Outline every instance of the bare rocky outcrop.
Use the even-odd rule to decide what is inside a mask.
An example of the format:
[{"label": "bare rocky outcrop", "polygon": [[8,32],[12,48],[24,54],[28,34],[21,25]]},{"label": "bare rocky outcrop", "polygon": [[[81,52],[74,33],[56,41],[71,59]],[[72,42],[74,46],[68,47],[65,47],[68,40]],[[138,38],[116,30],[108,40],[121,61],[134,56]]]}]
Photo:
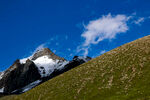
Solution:
[{"label": "bare rocky outcrop", "polygon": [[37,80],[41,77],[36,66],[35,65],[31,60],[27,60],[26,63],[27,64],[20,64],[19,60],[15,61],[13,65],[8,69],[5,71],[3,77],[0,81],[0,88],[3,88],[4,86],[4,93],[9,94],[13,91],[21,88]]},{"label": "bare rocky outcrop", "polygon": [[64,62],[65,59],[61,57],[60,57],[55,54],[48,48],[42,48],[42,49],[35,52],[31,60],[35,60],[40,57],[46,55],[50,58],[52,58],[53,60],[57,60],[55,59],[59,60],[63,60]]}]

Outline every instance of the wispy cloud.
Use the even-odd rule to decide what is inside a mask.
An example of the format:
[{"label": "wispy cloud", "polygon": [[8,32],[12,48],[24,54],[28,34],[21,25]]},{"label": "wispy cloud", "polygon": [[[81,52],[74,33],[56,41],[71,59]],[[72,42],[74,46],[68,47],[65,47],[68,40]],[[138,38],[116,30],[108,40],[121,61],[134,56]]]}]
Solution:
[{"label": "wispy cloud", "polygon": [[57,46],[60,44],[57,42],[54,44]]},{"label": "wispy cloud", "polygon": [[47,47],[47,43],[44,43],[40,45],[32,52],[32,55],[37,51]]},{"label": "wispy cloud", "polygon": [[[137,17],[136,13],[133,13],[129,16],[123,14],[111,15],[113,14],[104,15],[97,19],[90,21],[89,22],[87,25],[80,24],[80,26],[82,25],[84,26],[84,30],[82,34],[81,33],[81,38],[85,39],[84,40],[77,48],[77,52],[85,56],[87,56],[88,55],[90,50],[93,44],[94,45],[99,44],[101,41],[106,40],[111,40],[115,38],[119,34],[126,33],[129,29],[128,23],[130,22],[130,24],[141,25],[145,20],[150,19],[150,15],[149,17]],[[54,52],[59,51],[59,49],[62,49],[63,45],[61,48],[62,42],[60,41],[64,41],[69,39],[69,37],[68,35],[64,35],[60,37],[60,36],[57,35],[52,37],[44,43],[38,46],[33,53],[43,48],[51,46],[50,49],[51,49],[55,48]],[[103,50],[99,53],[102,54],[106,52],[107,51]],[[67,51],[72,51],[71,48],[68,48]],[[70,55],[77,54],[75,50],[73,54]]]},{"label": "wispy cloud", "polygon": [[68,35],[66,35],[65,37],[66,41],[68,39]]},{"label": "wispy cloud", "polygon": [[69,48],[66,50],[71,51],[71,49]]},{"label": "wispy cloud", "polygon": [[38,46],[35,50],[35,51],[40,50],[46,47],[46,44],[42,44]]},{"label": "wispy cloud", "polygon": [[81,37],[85,39],[83,43],[77,48],[77,52],[83,51],[84,52],[83,55],[86,56],[87,56],[89,49],[92,44],[97,44],[102,41],[106,39],[109,39],[110,40],[115,38],[117,34],[123,33],[127,32],[129,28],[128,29],[127,21],[132,17],[128,16],[119,14],[114,16],[110,14],[106,15],[104,15],[101,17],[95,20],[90,21],[87,26],[86,24],[85,26],[85,30],[81,35]]},{"label": "wispy cloud", "polygon": [[137,20],[134,20],[134,23],[138,25],[142,25],[140,24],[145,21],[145,18],[144,17],[140,17],[142,18],[138,18]]}]

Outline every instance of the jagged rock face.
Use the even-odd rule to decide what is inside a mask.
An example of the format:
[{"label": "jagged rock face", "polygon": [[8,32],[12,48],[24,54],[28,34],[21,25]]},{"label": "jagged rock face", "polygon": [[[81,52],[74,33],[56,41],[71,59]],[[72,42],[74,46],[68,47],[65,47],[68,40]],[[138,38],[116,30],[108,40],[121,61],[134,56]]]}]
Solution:
[{"label": "jagged rock face", "polygon": [[65,60],[65,59],[60,57],[56,55],[48,48],[44,48],[41,50],[39,50],[33,55],[32,60],[35,60],[40,57],[46,55],[50,58],[54,59],[52,60],[57,60],[55,59],[60,60]]},{"label": "jagged rock face", "polygon": [[17,89],[21,88],[29,84],[30,83],[35,81],[40,78],[40,75],[37,68],[33,62],[29,60],[27,60],[26,64],[19,64],[21,63],[17,60],[7,71],[6,69],[6,73],[4,73],[3,77],[0,81],[0,86],[1,88],[5,87],[4,89],[4,93],[8,93],[9,94],[13,91]]},{"label": "jagged rock face", "polygon": [[26,92],[24,91],[29,90],[34,87],[52,78],[69,70],[73,68],[90,60],[92,59],[89,57],[83,57],[75,56],[72,61],[68,61],[56,55],[51,51],[47,48],[43,48],[43,49],[38,51],[32,56],[22,61],[20,60],[16,60],[12,66],[2,73],[1,72],[0,79],[0,90],[1,92],[4,87],[3,93],[10,94],[14,93],[16,94]]}]

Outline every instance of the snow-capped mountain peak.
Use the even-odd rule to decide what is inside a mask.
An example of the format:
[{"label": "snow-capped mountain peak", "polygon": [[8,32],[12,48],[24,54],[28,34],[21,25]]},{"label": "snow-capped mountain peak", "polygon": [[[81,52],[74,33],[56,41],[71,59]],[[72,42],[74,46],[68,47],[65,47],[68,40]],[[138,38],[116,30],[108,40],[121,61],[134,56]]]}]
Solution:
[{"label": "snow-capped mountain peak", "polygon": [[15,93],[21,93],[25,92],[42,83],[52,78],[69,70],[77,66],[90,60],[92,58],[88,57],[83,57],[75,56],[72,61],[68,61],[63,58],[56,55],[49,49],[48,48],[44,48],[42,49],[37,51],[30,56],[29,57],[18,60],[16,60],[12,66],[2,73],[0,75],[0,93],[14,94]]},{"label": "snow-capped mountain peak", "polygon": [[46,77],[50,75],[55,69],[59,69],[63,68],[63,64],[64,65],[69,62],[67,61],[63,58],[60,57],[56,55],[48,48],[42,48],[42,49],[35,52],[32,56],[25,58],[21,59],[20,62],[21,64],[25,64],[28,59],[34,62],[34,63],[38,69],[41,76],[42,77]]},{"label": "snow-capped mountain peak", "polygon": [[65,59],[56,55],[48,48],[43,48],[41,49],[36,51],[30,56],[26,58],[20,59],[20,63],[24,64],[24,62],[25,64],[28,59],[34,61],[40,57],[45,56],[46,56],[51,59],[56,60],[61,60],[65,61]]}]

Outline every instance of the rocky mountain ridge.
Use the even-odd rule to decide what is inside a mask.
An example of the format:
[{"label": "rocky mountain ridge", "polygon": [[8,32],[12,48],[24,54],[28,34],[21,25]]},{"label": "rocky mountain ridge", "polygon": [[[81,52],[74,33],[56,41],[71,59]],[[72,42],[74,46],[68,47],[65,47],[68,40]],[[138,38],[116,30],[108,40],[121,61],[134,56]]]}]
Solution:
[{"label": "rocky mountain ridge", "polygon": [[75,56],[72,61],[68,61],[63,58],[56,55],[49,49],[48,48],[44,48],[42,49],[37,51],[31,56],[30,57],[19,60],[16,60],[13,65],[9,67],[6,71],[0,73],[0,93],[5,94],[16,94],[25,92],[42,83],[48,80],[73,68],[90,60],[92,59],[89,57],[83,57]]}]

